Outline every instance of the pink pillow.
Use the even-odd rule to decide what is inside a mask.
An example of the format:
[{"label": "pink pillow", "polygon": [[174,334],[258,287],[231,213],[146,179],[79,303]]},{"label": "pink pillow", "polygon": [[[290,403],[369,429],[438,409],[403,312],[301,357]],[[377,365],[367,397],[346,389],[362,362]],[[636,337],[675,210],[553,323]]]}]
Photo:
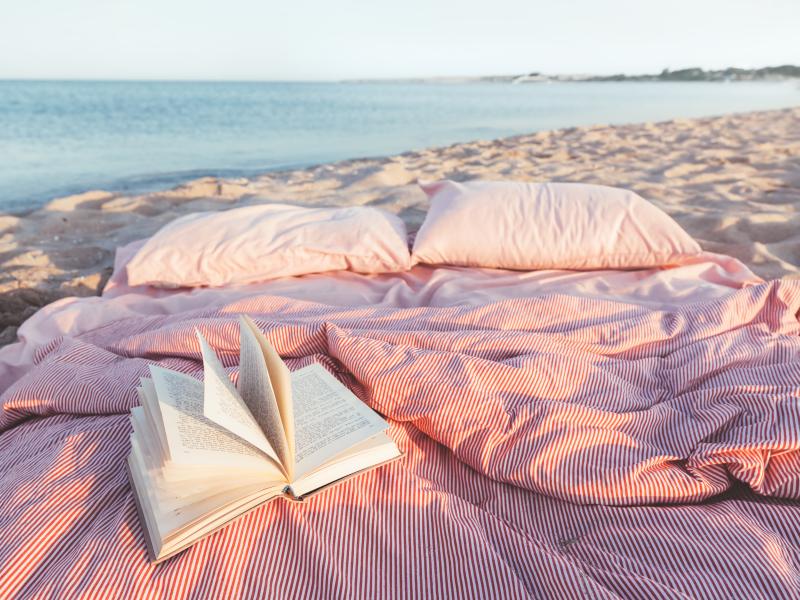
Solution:
[{"label": "pink pillow", "polygon": [[460,183],[445,180],[433,183],[419,183],[431,200],[430,209],[414,243],[412,257],[414,263],[440,264],[525,270],[548,269],[573,269],[578,270],[643,268],[679,264],[701,252],[700,246],[668,215],[633,192],[604,186],[564,183],[535,183],[475,181]]},{"label": "pink pillow", "polygon": [[403,271],[411,267],[405,226],[400,218],[375,208],[361,207],[333,208],[307,208],[278,204],[266,204],[219,212],[190,214],[169,223],[148,240],[127,265],[128,284],[132,286],[147,285],[162,287],[177,287],[218,286],[256,282],[274,278],[337,270],[350,270],[362,273],[377,273]]}]

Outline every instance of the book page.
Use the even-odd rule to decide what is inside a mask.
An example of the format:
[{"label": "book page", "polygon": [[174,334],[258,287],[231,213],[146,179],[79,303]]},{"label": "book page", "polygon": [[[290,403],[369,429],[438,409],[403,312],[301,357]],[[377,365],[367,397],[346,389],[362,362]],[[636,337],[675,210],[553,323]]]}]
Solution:
[{"label": "book page", "polygon": [[128,457],[128,471],[152,560],[160,560],[187,547],[208,533],[254,507],[282,494],[285,483],[252,480],[234,489],[219,488],[201,493],[197,501],[186,503],[173,497],[173,489],[160,480],[160,472],[147,470],[142,460],[141,449],[136,439],[131,438],[131,452]]},{"label": "book page", "polygon": [[[293,462],[283,425],[277,399],[272,385],[263,350],[254,330],[257,326],[248,319],[240,317],[240,367],[238,384],[239,394],[275,452],[282,465],[293,468]],[[291,479],[291,468],[287,468],[287,476]]]},{"label": "book page", "polygon": [[196,331],[197,336],[200,343],[203,359],[204,377],[203,414],[210,420],[261,450],[276,462],[280,463],[280,459],[240,396],[214,351],[199,331]]},{"label": "book page", "polygon": [[381,417],[362,402],[321,366],[315,364],[292,373],[292,388],[296,428],[296,460],[295,477],[300,478],[317,468],[343,451],[386,429],[388,425]]},{"label": "book page", "polygon": [[295,453],[295,423],[292,396],[291,372],[276,351],[250,317],[242,314],[242,321],[252,331],[260,346],[272,386],[283,426],[284,434],[287,443],[289,456],[292,457],[287,466],[293,466]]},{"label": "book page", "polygon": [[165,433],[165,428],[162,415],[158,403],[157,394],[152,379],[142,377],[140,380],[140,386],[137,390],[140,399],[140,403],[145,410],[145,415],[153,430],[157,435],[157,442],[160,453],[165,459],[169,459],[169,448]]},{"label": "book page", "polygon": [[205,417],[203,413],[204,397],[203,383],[189,376],[151,365],[151,373],[171,460],[180,464],[199,464],[228,465],[236,467],[275,471],[280,479],[281,472],[276,463],[254,447]]},{"label": "book page", "polygon": [[367,469],[383,464],[401,456],[400,452],[392,439],[384,431],[379,433],[356,445],[347,449],[319,468],[296,480],[289,486],[289,490],[295,498],[299,498],[335,482],[341,481]]}]

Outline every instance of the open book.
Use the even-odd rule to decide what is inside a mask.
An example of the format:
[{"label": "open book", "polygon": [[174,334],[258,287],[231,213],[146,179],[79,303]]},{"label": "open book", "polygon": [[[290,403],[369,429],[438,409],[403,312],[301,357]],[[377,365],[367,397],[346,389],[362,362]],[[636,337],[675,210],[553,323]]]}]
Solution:
[{"label": "open book", "polygon": [[385,432],[388,424],[317,363],[292,373],[249,317],[240,318],[240,360],[237,390],[211,347],[198,331],[204,366],[204,382],[171,370],[152,366],[150,379],[142,378],[138,391],[142,405],[131,410],[132,430],[128,469],[152,561],[161,561],[177,553],[246,512],[278,496],[297,500],[330,484],[398,457],[400,452]]}]

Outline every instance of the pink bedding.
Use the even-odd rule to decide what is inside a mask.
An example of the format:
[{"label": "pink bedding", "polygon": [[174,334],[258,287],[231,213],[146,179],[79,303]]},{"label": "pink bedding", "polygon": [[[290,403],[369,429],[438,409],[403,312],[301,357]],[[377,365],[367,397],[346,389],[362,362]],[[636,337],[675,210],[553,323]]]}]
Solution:
[{"label": "pink bedding", "polygon": [[76,335],[120,319],[140,316],[174,314],[202,307],[210,308],[258,293],[282,296],[340,306],[380,305],[397,307],[475,305],[501,300],[556,292],[583,296],[616,298],[656,308],[662,308],[717,298],[743,286],[762,281],[739,261],[725,256],[707,253],[697,258],[696,262],[672,269],[652,269],[637,271],[611,271],[577,272],[557,270],[527,272],[487,269],[418,266],[405,272],[382,275],[364,275],[347,271],[278,279],[258,284],[176,290],[128,286],[125,266],[145,241],[141,240],[119,249],[113,275],[101,297],[65,298],[43,308],[22,325],[18,333],[22,343],[0,348],[0,392],[32,367],[35,349],[57,337]]},{"label": "pink bedding", "polygon": [[[63,302],[40,313],[22,329],[27,341],[0,353],[6,385],[0,408],[0,594],[97,596],[101,591],[140,596],[501,597],[719,597],[794,596],[799,595],[800,397],[800,282],[759,283],[737,262],[708,256],[704,261],[669,271],[582,274],[416,269],[402,276],[369,278],[352,274],[307,277],[221,291],[201,290],[162,295],[128,288],[118,279],[105,298]],[[134,385],[152,362],[201,376],[193,327],[199,327],[232,370],[238,355],[236,314],[250,313],[293,369],[318,360],[391,421],[390,433],[407,455],[400,461],[347,482],[303,504],[272,502],[161,566],[150,566],[123,466],[128,450],[128,410],[136,403]]]}]

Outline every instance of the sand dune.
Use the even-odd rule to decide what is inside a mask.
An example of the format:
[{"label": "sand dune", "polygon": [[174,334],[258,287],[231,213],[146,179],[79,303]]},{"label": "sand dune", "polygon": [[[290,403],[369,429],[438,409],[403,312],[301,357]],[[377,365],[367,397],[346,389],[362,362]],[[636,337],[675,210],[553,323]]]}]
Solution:
[{"label": "sand dune", "polygon": [[268,202],[287,202],[305,205],[373,205],[400,214],[413,229],[421,223],[426,210],[426,198],[414,183],[419,179],[502,179],[571,181],[602,184],[633,189],[668,212],[708,250],[734,255],[765,278],[800,276],[800,108],[692,120],[681,119],[660,123],[574,128],[410,152],[392,157],[352,160],[295,171],[271,172],[249,180],[200,179],[170,190],[134,196],[98,191],[58,199],[24,217],[0,215],[0,344],[13,341],[17,325],[39,306],[61,296],[97,294],[110,273],[114,247],[149,235],[166,222],[184,213]]}]

